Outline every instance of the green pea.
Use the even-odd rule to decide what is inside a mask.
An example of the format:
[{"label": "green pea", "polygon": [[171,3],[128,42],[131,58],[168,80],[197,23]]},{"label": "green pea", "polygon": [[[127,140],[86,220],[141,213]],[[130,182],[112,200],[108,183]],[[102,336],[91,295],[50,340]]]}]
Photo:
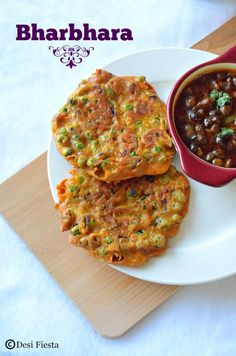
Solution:
[{"label": "green pea", "polygon": [[97,222],[94,220],[90,220],[89,225],[92,226],[96,226]]},{"label": "green pea", "polygon": [[152,236],[151,239],[154,243],[156,247],[164,247],[166,241],[165,237],[161,235],[156,234]]},{"label": "green pea", "polygon": [[160,153],[162,149],[161,148],[160,146],[157,146],[153,147],[152,151],[155,153]]},{"label": "green pea", "polygon": [[135,122],[135,127],[138,128],[142,126],[142,122],[143,121],[139,120]]},{"label": "green pea", "polygon": [[61,127],[59,131],[60,134],[62,135],[66,135],[67,133],[67,131],[65,127]]},{"label": "green pea", "polygon": [[79,225],[77,224],[78,225],[74,225],[71,230],[71,234],[74,236],[79,235],[80,234]]},{"label": "green pea", "polygon": [[172,196],[176,201],[181,202],[185,202],[186,198],[185,194],[181,191],[179,190],[175,190],[177,191],[172,192]]},{"label": "green pea", "polygon": [[82,167],[83,167],[86,161],[86,158],[83,156],[79,156],[78,160],[77,161],[77,166],[81,168]]},{"label": "green pea", "polygon": [[91,149],[94,151],[96,151],[98,146],[98,141],[96,140],[92,140],[91,143]]},{"label": "green pea", "polygon": [[72,148],[69,147],[65,147],[63,150],[63,155],[66,156],[67,156],[71,155],[73,151]]},{"label": "green pea", "polygon": [[153,210],[157,209],[157,203],[155,202],[152,203],[152,208]]},{"label": "green pea", "polygon": [[83,176],[79,176],[78,179],[81,184],[85,181],[85,178]]},{"label": "green pea", "polygon": [[85,133],[84,134],[87,139],[92,140],[93,138],[93,134],[89,131],[85,131]]},{"label": "green pea", "polygon": [[106,92],[109,98],[110,97],[114,97],[114,92],[112,88],[108,88],[107,87]]},{"label": "green pea", "polygon": [[180,203],[176,202],[175,201],[172,205],[172,209],[175,210],[180,210],[181,206]]},{"label": "green pea", "polygon": [[109,163],[109,160],[105,159],[101,162],[101,166],[103,167],[109,165],[110,161]]},{"label": "green pea", "polygon": [[81,100],[83,104],[86,104],[88,102],[88,98],[86,97],[82,97]]},{"label": "green pea", "polygon": [[87,161],[87,166],[92,167],[95,165],[95,159],[92,157],[90,157]]},{"label": "green pea", "polygon": [[153,124],[156,125],[160,124],[161,120],[159,117],[155,117],[153,120]]},{"label": "green pea", "polygon": [[98,251],[98,252],[101,257],[105,256],[106,252],[106,251],[105,247],[101,247]]},{"label": "green pea", "polygon": [[69,103],[72,105],[76,105],[78,102],[78,100],[73,98],[71,98],[70,100],[69,98]]},{"label": "green pea", "polygon": [[158,224],[158,228],[164,228],[168,227],[169,223],[170,222],[166,219],[162,217],[157,217],[159,218],[155,219],[154,224],[154,226],[157,226]]},{"label": "green pea", "polygon": [[138,156],[138,154],[134,151],[129,154],[134,157],[134,156]]},{"label": "green pea", "polygon": [[57,136],[57,142],[58,142],[62,143],[66,141],[67,139],[65,135],[61,135]]},{"label": "green pea", "polygon": [[105,237],[105,241],[107,244],[111,244],[113,241],[113,239],[108,236],[109,237]]},{"label": "green pea", "polygon": [[61,112],[67,112],[68,110],[66,106],[64,106],[58,111]]},{"label": "green pea", "polygon": [[101,135],[100,138],[102,142],[105,142],[109,140],[109,135],[108,135],[104,134],[106,135]]},{"label": "green pea", "polygon": [[74,148],[77,150],[80,150],[84,148],[84,146],[82,142],[77,142],[74,144]]},{"label": "green pea", "polygon": [[[115,136],[117,135],[117,130],[114,128],[111,129],[111,134]],[[122,132],[123,132],[123,131],[122,130]]]},{"label": "green pea", "polygon": [[78,134],[73,134],[72,137],[73,140],[76,141],[80,140],[80,135]]},{"label": "green pea", "polygon": [[75,192],[77,191],[78,187],[76,184],[71,184],[69,187],[70,191],[74,193]]}]

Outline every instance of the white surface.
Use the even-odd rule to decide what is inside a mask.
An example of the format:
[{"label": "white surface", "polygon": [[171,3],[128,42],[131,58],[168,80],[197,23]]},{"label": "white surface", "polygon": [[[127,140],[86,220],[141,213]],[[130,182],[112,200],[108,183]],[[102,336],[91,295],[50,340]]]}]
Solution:
[{"label": "white surface", "polygon": [[[236,273],[236,261],[235,257],[236,245],[235,203],[233,198],[236,186],[236,181],[219,189],[208,187],[198,183],[190,178],[191,194],[189,212],[181,225],[181,229],[175,238],[169,241],[169,247],[164,255],[151,260],[143,266],[136,268],[121,266],[111,266],[122,272],[138,278],[157,283],[186,285],[207,282],[219,279]],[[192,67],[216,57],[212,53],[189,49],[176,49],[166,48],[141,52],[118,59],[105,67],[109,71],[118,75],[144,75],[151,84],[156,88],[159,95],[165,102],[174,83],[179,77]],[[56,185],[67,176],[70,166],[64,158],[60,155],[55,146],[54,140],[51,140],[49,145],[48,170],[50,185],[54,199],[57,200]],[[175,163],[180,169],[179,157],[176,154]],[[220,259],[225,262],[219,263]],[[194,219],[198,215],[198,220]]]},{"label": "white surface", "polygon": [[[102,66],[116,58],[142,49],[169,46],[189,47],[236,13],[235,1],[200,0],[154,1],[128,0],[122,5],[117,1],[33,1],[13,1],[1,2],[0,19],[1,23],[1,97],[0,154],[1,158],[0,181],[4,180],[45,150],[47,146],[50,127],[50,118],[82,77],[86,77],[94,68]],[[3,219],[0,220],[0,355],[28,355],[41,354],[91,356],[130,355],[189,356],[234,356],[236,351],[236,276],[214,283],[204,285],[185,287],[120,339],[108,340],[96,334],[63,292]],[[69,22],[84,22],[88,21],[96,27],[130,27],[134,29],[135,40],[131,43],[96,43],[94,52],[80,66],[73,70],[68,69],[49,53],[46,42],[15,42],[15,23],[37,22],[46,27],[61,27]],[[28,342],[35,340],[53,341],[60,343],[60,349],[54,351],[23,349],[7,353],[3,343],[9,338]]]}]

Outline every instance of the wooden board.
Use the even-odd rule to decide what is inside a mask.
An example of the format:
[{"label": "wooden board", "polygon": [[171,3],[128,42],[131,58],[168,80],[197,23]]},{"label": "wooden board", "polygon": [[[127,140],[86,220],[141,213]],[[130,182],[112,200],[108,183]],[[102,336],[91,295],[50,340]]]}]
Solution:
[{"label": "wooden board", "polygon": [[[50,273],[97,331],[105,337],[116,337],[120,336],[169,297],[181,287],[179,286],[170,286],[145,282],[125,275],[108,267],[100,261],[88,256],[86,252],[69,244],[65,235],[60,232],[58,215],[53,207],[54,203],[48,185],[46,162],[46,152],[4,183],[0,186],[0,211],[6,219]],[[194,48],[220,53],[234,44],[236,37],[236,16],[220,28],[195,45]]]},{"label": "wooden board", "polygon": [[195,44],[192,48],[198,49],[211,52],[218,54],[222,54],[224,52],[229,48],[235,45],[236,45],[236,16],[234,16],[228,21],[216,30]]}]

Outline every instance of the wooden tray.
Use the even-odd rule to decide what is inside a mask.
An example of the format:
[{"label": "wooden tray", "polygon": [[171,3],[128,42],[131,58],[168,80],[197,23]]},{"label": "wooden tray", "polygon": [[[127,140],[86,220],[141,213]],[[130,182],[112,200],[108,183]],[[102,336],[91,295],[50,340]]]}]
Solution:
[{"label": "wooden tray", "polygon": [[[181,287],[179,286],[172,286],[149,283],[127,276],[110,268],[99,261],[88,256],[86,252],[69,244],[65,234],[60,233],[58,216],[54,209],[54,204],[48,185],[46,162],[46,152],[4,183],[0,186],[0,211],[10,224],[69,296],[88,320],[99,333],[107,337],[116,337],[120,336],[169,297]],[[221,53],[233,44],[236,39],[236,16],[220,28],[192,47],[217,53]]]}]

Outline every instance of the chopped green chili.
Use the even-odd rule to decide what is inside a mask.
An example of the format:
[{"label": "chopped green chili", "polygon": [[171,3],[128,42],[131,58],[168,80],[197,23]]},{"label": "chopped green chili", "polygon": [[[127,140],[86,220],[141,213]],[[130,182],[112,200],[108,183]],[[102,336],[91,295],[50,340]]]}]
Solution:
[{"label": "chopped green chili", "polygon": [[134,107],[133,104],[129,103],[125,103],[127,104],[124,104],[124,109],[127,110],[133,110]]}]

